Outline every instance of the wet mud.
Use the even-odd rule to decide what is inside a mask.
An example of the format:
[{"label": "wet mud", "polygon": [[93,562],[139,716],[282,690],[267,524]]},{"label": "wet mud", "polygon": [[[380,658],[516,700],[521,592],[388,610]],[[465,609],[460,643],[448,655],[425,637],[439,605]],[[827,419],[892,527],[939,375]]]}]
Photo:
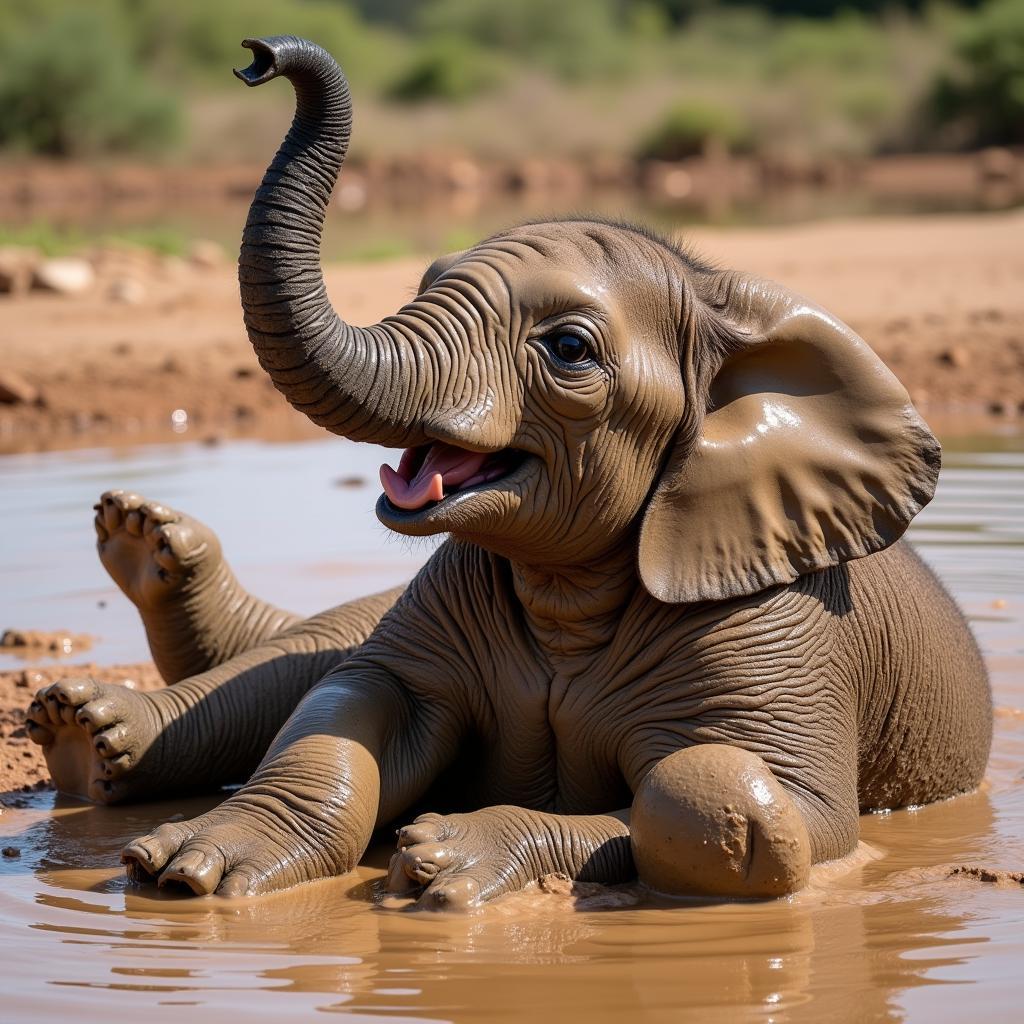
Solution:
[{"label": "wet mud", "polygon": [[144,1011],[148,1019],[210,1019],[231,1009],[253,1020],[278,1020],[324,1010],[363,1019],[520,1021],[525,1019],[674,1020],[687,1008],[709,1021],[920,1019],[961,1020],[984,1009],[983,1019],[1011,1020],[1019,1008],[1024,888],[1006,884],[1024,863],[1024,722],[1001,717],[985,790],[944,804],[863,819],[861,848],[846,863],[818,866],[808,889],[787,900],[753,903],[658,900],[636,887],[607,890],[546,883],[468,917],[408,912],[382,895],[388,844],[375,846],[356,874],[256,900],[193,899],[127,882],[116,860],[122,843],[171,816],[196,814],[207,805],[193,800],[119,809],[94,808],[38,794],[26,808],[7,809],[0,818],[0,845],[18,854],[0,858],[2,930],[18,941],[6,943],[4,1014],[11,1020],[93,1019]]},{"label": "wet mud", "polygon": [[27,630],[9,629],[0,634],[0,649],[26,659],[37,658],[41,655],[69,656],[90,650],[94,638],[85,634],[76,634],[66,630]]},{"label": "wet mud", "polygon": [[[575,886],[553,876],[472,916],[414,913],[382,891],[391,839],[381,836],[355,874],[253,900],[196,899],[128,882],[118,861],[121,845],[165,820],[199,814],[216,798],[113,808],[89,807],[34,788],[7,794],[0,812],[1,1020],[218,1020],[235,1013],[253,1021],[313,1018],[331,1012],[356,1020],[545,1021],[813,1021],[1019,1019],[1024,957],[1024,519],[1024,440],[1003,450],[986,441],[981,452],[948,450],[940,494],[911,530],[911,539],[957,595],[979,637],[991,673],[996,706],[994,748],[982,789],[950,801],[861,818],[861,845],[850,859],[814,867],[810,886],[792,898],[764,902],[668,901],[634,887]],[[149,452],[115,465],[86,460],[82,471],[38,456],[25,466],[26,523],[42,522],[50,534],[38,547],[19,523],[19,464],[10,464],[7,517],[26,539],[17,565],[46,557],[60,565],[20,576],[18,604],[37,622],[40,607],[59,608],[61,621],[100,621],[97,661],[130,648],[141,628],[130,616],[120,620],[91,548],[91,501],[96,484],[148,488],[159,477],[164,495],[216,524],[248,585],[267,596],[303,596],[311,610],[413,569],[430,551],[394,547],[372,523],[366,487],[336,488],[334,479],[365,471],[348,445],[330,444],[183,451],[179,464]],[[32,686],[67,669],[53,665],[4,672],[0,701],[26,703]],[[308,496],[304,509],[267,499],[255,515],[244,487],[257,466],[277,491]],[[268,549],[279,520],[307,545],[302,551]],[[14,721],[3,725],[5,754],[17,761],[22,744]],[[143,686],[155,681],[142,674],[109,669]],[[223,486],[223,505],[202,506],[216,488]],[[313,506],[320,507],[316,520],[294,522]],[[8,604],[0,613],[9,622],[17,609]],[[337,521],[352,525],[338,541]]]}]

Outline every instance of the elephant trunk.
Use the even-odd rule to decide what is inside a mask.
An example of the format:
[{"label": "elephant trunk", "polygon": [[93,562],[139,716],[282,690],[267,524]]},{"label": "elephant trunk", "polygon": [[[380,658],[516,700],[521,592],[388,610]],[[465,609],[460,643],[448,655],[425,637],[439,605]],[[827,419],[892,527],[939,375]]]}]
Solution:
[{"label": "elephant trunk", "polygon": [[350,326],[337,315],[328,299],[320,265],[320,239],[328,202],[348,147],[352,113],[351,95],[344,75],[329,53],[312,43],[289,35],[243,42],[254,54],[251,66],[234,74],[251,87],[281,76],[291,80],[296,94],[296,110],[292,125],[257,190],[247,218],[239,260],[239,281],[246,328],[261,365],[293,406],[333,433],[386,445],[409,446],[425,443],[421,425],[424,411],[402,407],[401,396],[413,401],[427,390],[413,378],[426,361],[417,350],[426,343],[397,321],[364,328]]}]

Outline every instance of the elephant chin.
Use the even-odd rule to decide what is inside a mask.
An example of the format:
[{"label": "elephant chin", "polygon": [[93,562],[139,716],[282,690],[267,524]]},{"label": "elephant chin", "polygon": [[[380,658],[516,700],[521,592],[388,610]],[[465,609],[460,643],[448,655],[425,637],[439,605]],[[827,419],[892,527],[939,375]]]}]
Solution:
[{"label": "elephant chin", "polygon": [[456,520],[461,526],[473,521],[477,507],[490,518],[495,510],[494,498],[505,492],[526,493],[530,477],[539,470],[539,459],[517,449],[507,448],[491,452],[478,452],[441,441],[405,449],[396,471],[386,464],[381,466],[380,477],[384,492],[377,505],[377,515],[385,525],[397,532],[413,535],[427,535],[450,530]]}]

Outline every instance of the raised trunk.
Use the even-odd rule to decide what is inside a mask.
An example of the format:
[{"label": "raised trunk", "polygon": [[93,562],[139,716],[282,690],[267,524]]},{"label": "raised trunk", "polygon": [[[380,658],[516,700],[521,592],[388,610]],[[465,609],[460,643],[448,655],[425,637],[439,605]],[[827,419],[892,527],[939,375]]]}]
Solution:
[{"label": "raised trunk", "polygon": [[430,394],[430,382],[415,379],[431,361],[422,350],[426,342],[399,320],[364,328],[350,326],[337,315],[328,300],[320,265],[320,242],[325,213],[349,143],[352,106],[347,80],[332,57],[317,45],[289,35],[243,42],[254,54],[252,65],[235,75],[252,87],[280,76],[292,81],[297,99],[294,121],[255,195],[245,226],[239,261],[239,279],[246,329],[261,364],[292,405],[324,428],[353,439],[400,446],[422,444],[423,394]]}]

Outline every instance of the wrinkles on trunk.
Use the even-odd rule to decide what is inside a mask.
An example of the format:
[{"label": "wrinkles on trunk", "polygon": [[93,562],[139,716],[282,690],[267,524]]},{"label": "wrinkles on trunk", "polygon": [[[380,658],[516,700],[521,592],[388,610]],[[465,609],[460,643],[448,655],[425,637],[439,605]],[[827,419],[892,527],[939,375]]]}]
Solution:
[{"label": "wrinkles on trunk", "polygon": [[312,43],[289,35],[243,42],[254,53],[252,65],[235,75],[252,87],[281,76],[291,81],[297,98],[294,119],[253,200],[246,223],[239,260],[239,281],[246,328],[261,365],[293,406],[330,431],[357,440],[400,446],[424,444],[423,421],[429,414],[426,402],[446,375],[450,350],[428,331],[410,330],[408,315],[366,328],[350,326],[338,316],[328,299],[320,265],[321,233],[330,197],[346,153],[351,132],[352,102],[346,78],[329,53]]}]

